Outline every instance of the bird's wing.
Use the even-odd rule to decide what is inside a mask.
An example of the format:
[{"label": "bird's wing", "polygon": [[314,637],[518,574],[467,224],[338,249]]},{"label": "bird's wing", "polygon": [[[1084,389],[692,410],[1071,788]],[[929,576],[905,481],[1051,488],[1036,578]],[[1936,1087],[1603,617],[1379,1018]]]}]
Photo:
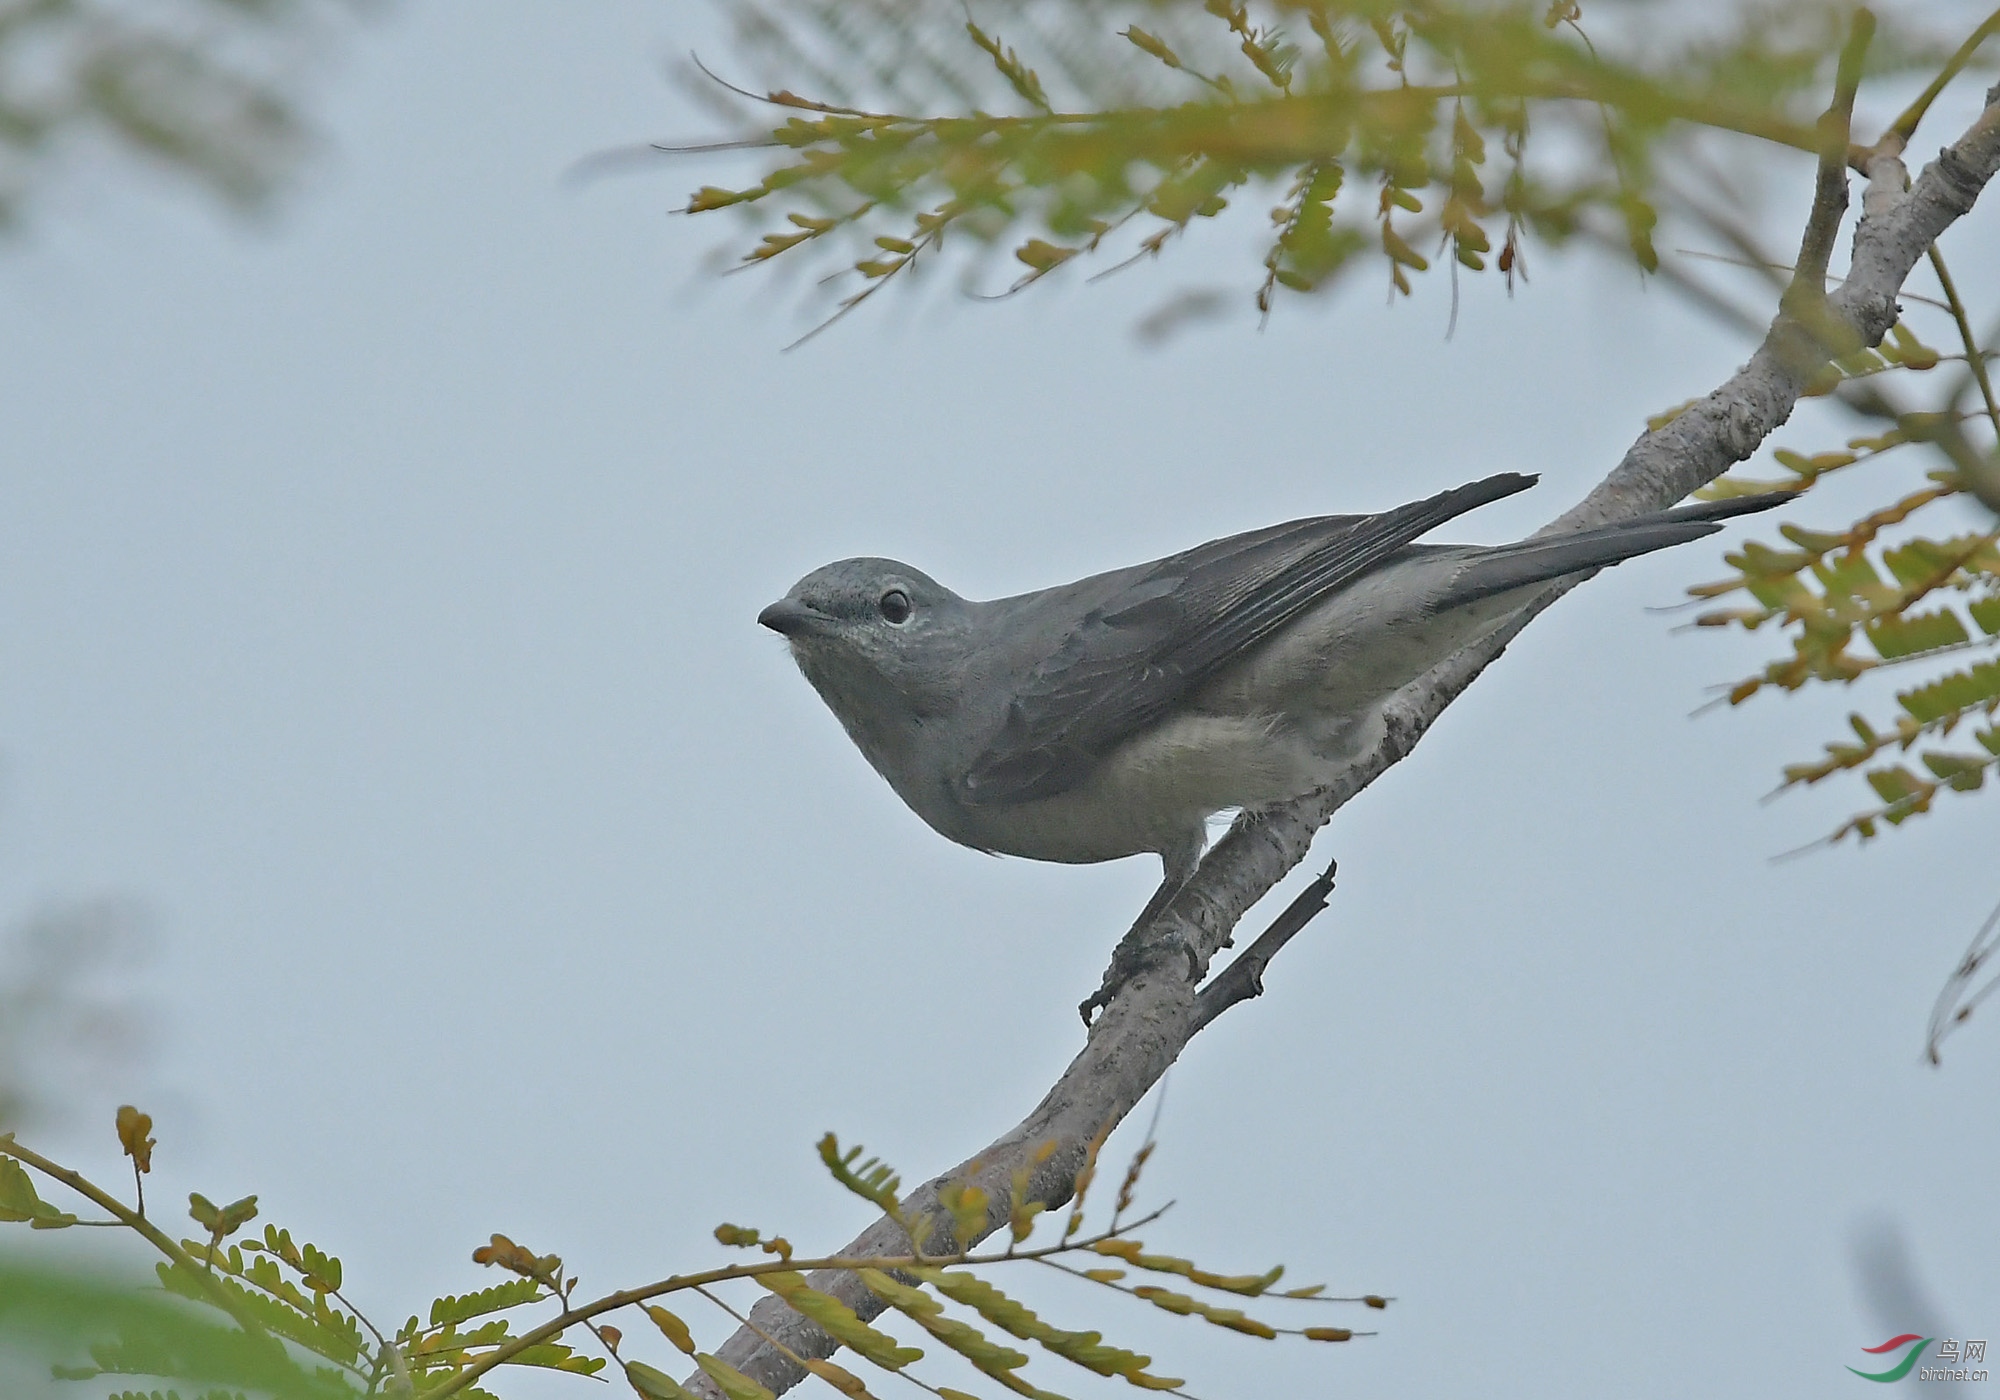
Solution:
[{"label": "bird's wing", "polygon": [[1277,632],[1325,596],[1360,577],[1430,530],[1461,513],[1532,486],[1537,478],[1509,472],[1375,515],[1309,518],[1217,540],[1160,561],[1091,611],[1026,678],[1011,699],[998,734],[972,764],[962,796],[977,805],[1001,805],[1055,796],[1079,784],[1102,755],[1161,716],[1239,653]]}]

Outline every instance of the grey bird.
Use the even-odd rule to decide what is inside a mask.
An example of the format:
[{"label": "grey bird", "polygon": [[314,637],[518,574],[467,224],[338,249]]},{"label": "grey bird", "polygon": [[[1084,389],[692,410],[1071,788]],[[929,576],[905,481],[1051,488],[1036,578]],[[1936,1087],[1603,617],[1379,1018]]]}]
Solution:
[{"label": "grey bird", "polygon": [[1510,472],[1375,515],[1309,517],[1216,540],[1168,557],[1015,597],[967,601],[914,567],[883,558],[847,558],[809,573],[757,620],[786,637],[798,665],[871,764],[921,818],[944,837],[981,851],[1080,864],[1151,852],[1163,862],[1164,880],[1141,925],[1191,876],[1204,850],[1208,818],[1227,809],[1255,810],[1305,795],[1383,735],[1382,707],[1402,687],[1501,623],[1544,583],[1714,533],[1723,519],[1777,505],[1787,492],[1683,507],[1608,526],[1495,546],[1418,545],[1417,538],[1466,511],[1533,486],[1537,478]]}]

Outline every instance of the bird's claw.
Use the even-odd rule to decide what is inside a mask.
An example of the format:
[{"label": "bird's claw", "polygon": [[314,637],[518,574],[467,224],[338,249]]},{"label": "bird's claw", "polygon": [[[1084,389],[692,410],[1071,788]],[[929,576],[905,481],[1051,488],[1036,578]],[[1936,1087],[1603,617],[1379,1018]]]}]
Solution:
[{"label": "bird's claw", "polygon": [[1145,923],[1134,927],[1116,947],[1099,989],[1078,1006],[1079,1013],[1087,1028],[1093,1024],[1095,1013],[1109,1006],[1140,973],[1163,966],[1177,952],[1186,959],[1187,979],[1192,984],[1204,974],[1201,959],[1187,937],[1177,927],[1150,939],[1138,937]]}]

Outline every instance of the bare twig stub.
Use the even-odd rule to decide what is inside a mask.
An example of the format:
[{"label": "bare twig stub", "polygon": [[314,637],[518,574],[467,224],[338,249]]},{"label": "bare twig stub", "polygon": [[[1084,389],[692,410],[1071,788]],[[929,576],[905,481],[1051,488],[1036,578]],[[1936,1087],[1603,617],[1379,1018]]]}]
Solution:
[{"label": "bare twig stub", "polygon": [[[1386,738],[1317,793],[1283,807],[1242,818],[1209,853],[1197,873],[1155,920],[1162,944],[1187,952],[1134,975],[1095,1022],[1082,1051],[1028,1116],[977,1155],[908,1194],[905,1210],[937,1217],[939,1248],[948,1248],[950,1217],[938,1209],[937,1189],[944,1182],[969,1179],[985,1187],[996,1205],[987,1230],[1002,1228],[1014,1172],[1028,1171],[1030,1198],[1054,1207],[1067,1201],[1091,1141],[1130,1112],[1200,1029],[1226,1008],[1219,995],[1204,1008],[1195,986],[1244,914],[1308,854],[1313,836],[1339,808],[1411,751],[1432,724],[1528,622],[1572,585],[1555,584],[1502,629],[1456,655],[1401,692],[1388,710]],[[1852,156],[1869,179],[1847,277],[1804,325],[1787,306],[1744,368],[1663,426],[1642,435],[1603,481],[1544,534],[1600,525],[1667,508],[1749,456],[1789,416],[1816,364],[1802,362],[1801,342],[1824,348],[1834,327],[1849,344],[1874,346],[1896,320],[1898,292],[1914,265],[1945,229],[1969,210],[2000,164],[2000,88],[1971,128],[1909,184],[1897,139]],[[826,1357],[836,1348],[829,1336],[776,1299],[764,1299],[718,1353],[721,1359],[776,1392],[788,1389],[806,1374],[760,1331],[800,1357]],[[883,1306],[852,1274],[814,1274],[810,1283],[871,1319]],[[884,1218],[840,1251],[846,1256],[903,1255],[910,1247],[901,1229]],[[1847,196],[1844,178],[1821,180],[1809,229],[1830,243]],[[698,1373],[685,1383],[700,1395],[720,1396],[707,1376]],[[1056,1150],[1037,1161],[1037,1147],[1053,1142]]]}]

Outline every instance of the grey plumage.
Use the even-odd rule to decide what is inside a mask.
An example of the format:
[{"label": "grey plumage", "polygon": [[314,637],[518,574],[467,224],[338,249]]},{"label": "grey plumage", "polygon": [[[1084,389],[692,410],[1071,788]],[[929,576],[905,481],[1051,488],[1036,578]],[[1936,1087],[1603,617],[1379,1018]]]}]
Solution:
[{"label": "grey plumage", "polygon": [[1155,851],[1165,866],[1164,898],[1194,870],[1213,813],[1278,803],[1319,787],[1336,766],[1379,738],[1382,706],[1397,690],[1508,617],[1540,584],[1713,533],[1721,520],[1778,504],[1782,494],[1692,506],[1595,529],[1493,547],[1418,545],[1417,538],[1463,512],[1530,487],[1536,478],[1505,473],[1376,515],[1311,517],[1216,540],[1166,558],[1014,598],[969,602],[912,567],[888,559],[847,559],[810,573],[758,619],[787,637],[798,664],[865,755],[912,809],[945,837],[982,850],[1078,864]]}]

